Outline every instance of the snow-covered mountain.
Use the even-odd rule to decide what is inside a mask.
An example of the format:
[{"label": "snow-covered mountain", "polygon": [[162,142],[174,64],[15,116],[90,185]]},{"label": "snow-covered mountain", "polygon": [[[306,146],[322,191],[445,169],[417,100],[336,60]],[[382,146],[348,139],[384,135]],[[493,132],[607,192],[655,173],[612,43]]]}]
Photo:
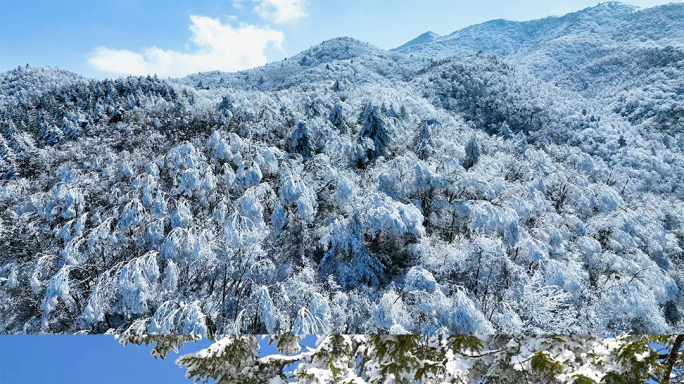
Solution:
[{"label": "snow-covered mountain", "polygon": [[616,2],[606,2],[596,6],[562,16],[522,22],[495,20],[465,28],[448,35],[440,37],[429,43],[398,48],[399,52],[442,58],[469,51],[480,51],[493,53],[501,57],[510,57],[518,63],[530,68],[535,75],[548,80],[600,58],[607,52],[626,47],[682,46],[684,41],[684,4],[671,4],[640,10],[636,7]]},{"label": "snow-covered mountain", "polygon": [[413,45],[429,43],[437,39],[441,35],[431,31],[429,31],[424,33],[404,44],[391,50],[399,50]]},{"label": "snow-covered mountain", "polygon": [[596,100],[646,129],[654,126],[678,132],[684,132],[684,113],[682,109],[684,82],[684,4],[669,4],[641,10],[636,7],[616,2],[608,2],[567,15],[524,22],[496,20],[468,27],[428,43],[397,49],[398,52],[433,58],[445,58],[462,52],[479,51],[492,53],[530,71],[537,77]]},{"label": "snow-covered mountain", "polygon": [[[390,52],[350,38],[331,39],[283,61],[236,73],[208,72],[171,80],[148,76],[96,81],[45,68],[20,68],[2,75],[0,125],[0,332],[316,333],[665,333],[681,331],[684,296],[684,138],[682,131],[681,49],[674,43],[683,31],[673,5],[639,11],[611,2],[566,16],[525,23],[495,21],[470,28],[491,35],[461,32]],[[631,24],[647,37],[643,44],[620,50],[619,45],[634,42],[610,33]],[[565,61],[577,39],[576,57],[597,57],[584,65]],[[535,55],[554,58],[537,68],[524,60]],[[650,29],[642,17],[662,20]],[[435,61],[425,53],[443,51]]]}]

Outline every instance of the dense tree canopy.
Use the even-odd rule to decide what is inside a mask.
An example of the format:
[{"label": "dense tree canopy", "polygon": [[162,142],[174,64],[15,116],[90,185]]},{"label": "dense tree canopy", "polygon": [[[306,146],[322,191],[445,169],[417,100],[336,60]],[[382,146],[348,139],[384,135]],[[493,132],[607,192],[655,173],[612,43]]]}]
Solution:
[{"label": "dense tree canopy", "polygon": [[684,299],[684,136],[652,119],[636,120],[600,101],[560,87],[518,65],[491,54],[470,52],[440,60],[383,50],[346,37],[325,42],[288,60],[233,74],[209,72],[171,80],[150,76],[98,81],[47,68],[22,68],[1,74],[0,130],[0,331],[10,333],[168,333],[559,334],[667,334],[681,331]]}]

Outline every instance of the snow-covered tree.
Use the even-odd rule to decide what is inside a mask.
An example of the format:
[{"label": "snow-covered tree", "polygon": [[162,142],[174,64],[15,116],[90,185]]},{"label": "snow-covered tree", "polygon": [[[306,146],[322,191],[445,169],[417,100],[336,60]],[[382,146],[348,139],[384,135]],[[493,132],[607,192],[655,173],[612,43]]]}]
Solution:
[{"label": "snow-covered tree", "polygon": [[373,141],[374,149],[368,153],[368,158],[371,160],[387,154],[387,148],[391,141],[389,122],[382,116],[377,106],[376,106],[370,104],[366,106],[363,116],[362,114],[362,123],[363,125],[359,134],[359,138],[367,138]]},{"label": "snow-covered tree", "polygon": [[342,133],[347,133],[348,129],[346,122],[344,121],[341,104],[336,104],[333,108],[328,118],[331,123]]},{"label": "snow-covered tree", "polygon": [[[237,336],[211,337],[213,344],[207,348],[181,356],[176,361],[179,366],[187,368],[187,377],[197,380],[213,379],[218,382],[293,383],[466,383],[481,382],[505,384],[510,383],[567,383],[579,384],[602,383],[635,383],[656,382],[662,384],[681,381],[683,363],[684,339],[683,335],[605,337],[586,335],[564,336],[528,336],[498,335],[482,336],[460,335],[319,335],[315,345],[303,350],[295,335],[268,336],[268,344],[276,342],[278,353],[263,356],[259,354],[260,343],[257,336]],[[152,353],[154,357],[166,357],[169,352],[196,340],[191,336],[119,335],[120,343],[148,344],[155,343]]]},{"label": "snow-covered tree", "polygon": [[418,137],[416,143],[416,152],[421,160],[425,160],[433,156],[435,152],[435,145],[433,129],[437,129],[442,125],[437,120],[433,119],[428,120],[423,120],[420,125]]},{"label": "snow-covered tree", "polygon": [[[630,7],[609,2],[569,16],[530,22],[540,34],[509,34],[515,24],[492,24],[485,30],[497,39],[458,33],[448,44],[425,43],[390,51],[348,38],[331,39],[291,59],[236,73],[206,72],[172,80],[149,76],[94,80],[52,68],[32,67],[0,73],[0,333],[149,332],[154,317],[159,330],[205,329],[219,333],[307,332],[444,334],[458,332],[533,334],[677,334],[684,326],[683,202],[684,153],[681,52],[679,43],[681,5],[674,4],[636,12]],[[483,52],[461,52],[456,47],[472,47]]]},{"label": "snow-covered tree", "polygon": [[482,151],[476,135],[473,135],[467,144],[465,148],[465,153],[466,157],[465,157],[463,165],[466,170],[472,167],[477,163],[481,156]]},{"label": "snow-covered tree", "polygon": [[307,125],[307,124],[303,122],[299,122],[294,130],[292,131],[290,148],[292,152],[299,153],[305,160],[309,160],[315,153],[315,147]]}]

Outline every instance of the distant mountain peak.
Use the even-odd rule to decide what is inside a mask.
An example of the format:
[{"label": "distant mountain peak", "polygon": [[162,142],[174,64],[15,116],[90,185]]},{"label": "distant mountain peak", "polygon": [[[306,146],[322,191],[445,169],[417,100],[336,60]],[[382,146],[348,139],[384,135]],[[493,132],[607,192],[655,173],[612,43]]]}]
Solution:
[{"label": "distant mountain peak", "polygon": [[605,1],[607,2],[602,2],[598,4],[598,5],[594,7],[589,7],[592,8],[598,8],[623,9],[628,9],[626,10],[633,9],[631,10],[636,9],[640,7],[628,4],[627,4],[617,1]]},{"label": "distant mountain peak", "polygon": [[[615,1],[610,1],[560,16],[552,16],[536,20],[520,21],[493,20],[467,27],[425,43],[415,44],[408,43],[396,50],[402,53],[438,59],[469,51],[483,51],[528,64],[535,74],[545,79],[573,70],[582,64],[584,59],[589,60],[604,54],[601,50],[626,44],[631,47],[654,44],[662,45],[667,44],[679,46],[684,36],[684,24],[681,17],[684,4],[671,4],[642,9],[635,6]],[[580,51],[587,57],[578,61],[573,51]]]},{"label": "distant mountain peak", "polygon": [[391,50],[398,50],[414,45],[427,43],[431,42],[440,37],[440,35],[432,31],[428,31],[424,33],[404,44],[398,47]]},{"label": "distant mountain peak", "polygon": [[606,2],[601,2],[595,6],[586,8],[581,10],[575,13],[582,14],[600,14],[606,12],[613,14],[626,14],[634,12],[640,9],[640,7],[627,4],[616,1],[610,1]]}]

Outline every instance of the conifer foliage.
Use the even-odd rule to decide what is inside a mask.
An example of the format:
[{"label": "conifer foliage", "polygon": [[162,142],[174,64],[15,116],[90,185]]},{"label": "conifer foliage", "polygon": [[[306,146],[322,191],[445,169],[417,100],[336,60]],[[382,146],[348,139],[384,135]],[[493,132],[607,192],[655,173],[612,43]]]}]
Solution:
[{"label": "conifer foliage", "polygon": [[391,142],[389,122],[383,117],[378,107],[371,104],[367,104],[361,117],[362,127],[358,137],[362,138],[366,138],[371,140],[373,144],[373,148],[369,150],[368,158],[372,160],[380,156],[385,156],[387,153],[387,148]]},{"label": "conifer foliage", "polygon": [[[590,95],[581,94],[489,53],[466,52],[440,60],[382,49],[348,38],[329,40],[287,60],[236,73],[209,72],[172,80],[149,76],[97,81],[49,68],[22,68],[0,74],[0,333],[259,334],[307,333],[380,334],[672,334],[684,328],[684,138],[676,129],[682,101],[668,94],[666,109],[650,110],[651,91],[630,93],[610,107]],[[675,75],[678,48],[659,47],[650,68],[658,74],[642,77],[668,90],[680,79],[660,83],[659,64]],[[672,31],[679,31],[668,6],[632,15],[636,18],[654,15]],[[616,19],[612,4],[581,15]],[[609,81],[593,68],[573,75]],[[577,31],[563,30],[571,42]]]},{"label": "conifer foliage", "polygon": [[[176,362],[179,366],[187,369],[187,377],[202,380],[212,379],[222,383],[415,383],[578,384],[642,383],[649,382],[662,384],[678,382],[682,379],[684,364],[682,356],[684,335],[602,337],[585,335],[565,336],[520,336],[504,335],[488,336],[448,335],[320,335],[315,345],[305,349],[300,344],[301,337],[291,335],[267,336],[269,344],[276,344],[279,353],[260,357],[258,336],[236,336],[212,337],[213,344],[206,349],[181,356]],[[157,342],[151,354],[164,358],[171,350],[195,340],[187,336],[139,336],[121,335],[120,343],[148,344]]]}]

